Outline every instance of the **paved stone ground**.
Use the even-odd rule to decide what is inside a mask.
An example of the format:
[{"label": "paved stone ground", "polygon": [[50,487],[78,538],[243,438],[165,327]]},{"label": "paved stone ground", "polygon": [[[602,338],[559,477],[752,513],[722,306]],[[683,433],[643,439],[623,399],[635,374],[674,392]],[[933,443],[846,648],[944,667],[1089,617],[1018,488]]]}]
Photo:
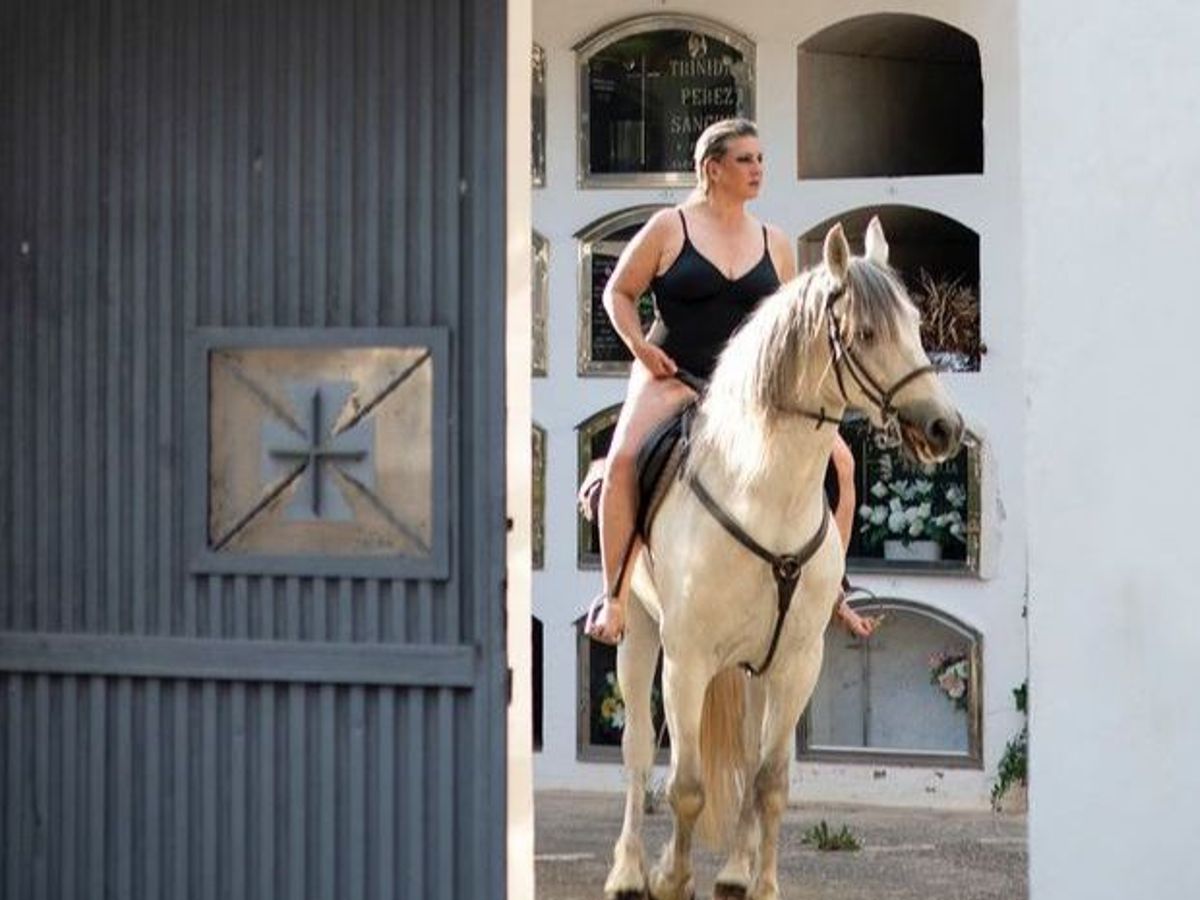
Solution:
[{"label": "paved stone ground", "polygon": [[[883,808],[803,805],[788,809],[782,831],[780,858],[780,883],[785,900],[1027,900],[1026,817],[1009,814],[946,812]],[[611,857],[611,848],[620,828],[624,798],[613,793],[539,792],[536,797],[536,871],[538,900],[599,900]],[[846,824],[864,846],[858,852],[822,852],[800,842],[804,831],[823,819],[834,831]],[[670,830],[668,811],[647,816],[645,834],[648,858],[655,859]],[[696,856],[696,890],[698,898],[709,897],[719,862],[716,856],[701,849]]]}]

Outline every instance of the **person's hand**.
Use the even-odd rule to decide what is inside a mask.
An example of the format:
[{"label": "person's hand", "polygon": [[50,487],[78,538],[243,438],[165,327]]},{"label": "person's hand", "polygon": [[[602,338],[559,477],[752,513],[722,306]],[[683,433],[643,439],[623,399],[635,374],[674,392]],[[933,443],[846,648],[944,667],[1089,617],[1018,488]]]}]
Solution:
[{"label": "person's hand", "polygon": [[649,371],[656,378],[667,378],[675,375],[678,367],[674,360],[660,348],[642,339],[633,349],[634,355]]},{"label": "person's hand", "polygon": [[883,620],[884,616],[873,617],[860,615],[850,607],[849,603],[843,598],[839,600],[835,610],[835,614],[841,624],[851,635],[861,638],[869,638]]}]

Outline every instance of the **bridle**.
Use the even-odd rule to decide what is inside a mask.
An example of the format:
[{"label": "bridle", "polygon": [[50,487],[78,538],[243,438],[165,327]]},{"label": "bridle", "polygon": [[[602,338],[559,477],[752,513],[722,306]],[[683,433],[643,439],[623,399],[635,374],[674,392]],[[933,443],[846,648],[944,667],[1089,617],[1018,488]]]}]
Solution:
[{"label": "bridle", "polygon": [[[863,394],[878,410],[882,423],[876,428],[875,443],[880,448],[898,447],[902,441],[901,426],[904,422],[903,416],[893,402],[901,390],[924,375],[936,373],[936,367],[931,364],[917,367],[900,378],[889,388],[884,388],[847,344],[842,335],[841,321],[835,312],[835,305],[847,292],[847,284],[841,283],[829,294],[825,301],[828,341],[832,366],[840,392],[847,405],[851,404],[845,383],[847,373]],[[826,418],[823,408],[818,416]],[[805,413],[814,419],[818,414]]]}]

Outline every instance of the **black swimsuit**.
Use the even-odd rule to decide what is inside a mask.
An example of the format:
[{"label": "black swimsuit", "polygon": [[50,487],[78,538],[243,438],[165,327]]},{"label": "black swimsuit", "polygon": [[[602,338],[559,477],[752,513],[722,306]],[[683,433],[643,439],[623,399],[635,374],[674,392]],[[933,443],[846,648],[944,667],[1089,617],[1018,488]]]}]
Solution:
[{"label": "black swimsuit", "polygon": [[662,349],[684,370],[705,379],[710,377],[719,354],[732,334],[755,309],[760,300],[777,290],[781,283],[769,254],[766,227],[763,226],[764,253],[756,265],[736,280],[732,280],[699,252],[691,242],[683,212],[678,210],[684,231],[684,244],[679,254],[666,271],[654,278],[651,285],[656,303],[656,320],[648,337],[651,342]]}]

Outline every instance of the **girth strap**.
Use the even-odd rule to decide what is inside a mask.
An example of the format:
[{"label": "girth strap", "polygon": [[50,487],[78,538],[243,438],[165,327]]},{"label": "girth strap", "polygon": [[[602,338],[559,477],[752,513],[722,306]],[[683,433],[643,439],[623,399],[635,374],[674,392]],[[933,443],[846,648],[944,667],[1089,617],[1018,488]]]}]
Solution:
[{"label": "girth strap", "polygon": [[772,553],[752,538],[717,502],[703,485],[695,474],[691,473],[687,479],[688,484],[704,507],[729,534],[746,548],[769,564],[777,587],[777,613],[774,631],[765,659],[758,668],[745,661],[740,665],[753,676],[760,676],[765,673],[773,660],[784,623],[804,566],[816,552],[823,542],[829,527],[830,513],[827,500],[823,501],[822,521],[816,533],[797,553],[780,555]]}]

